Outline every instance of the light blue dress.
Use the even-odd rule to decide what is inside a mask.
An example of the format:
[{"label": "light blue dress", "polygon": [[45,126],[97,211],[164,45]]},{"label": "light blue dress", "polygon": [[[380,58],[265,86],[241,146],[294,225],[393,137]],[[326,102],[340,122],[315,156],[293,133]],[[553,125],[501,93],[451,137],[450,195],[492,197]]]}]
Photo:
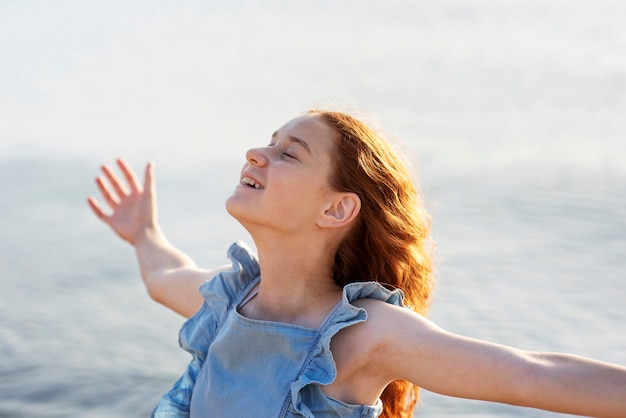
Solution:
[{"label": "light blue dress", "polygon": [[244,244],[237,242],[230,247],[228,254],[233,264],[233,270],[221,273],[201,286],[200,291],[205,300],[200,310],[182,326],[179,336],[180,346],[194,357],[183,375],[162,398],[152,414],[156,418],[201,417],[222,418],[255,417],[287,418],[293,417],[324,418],[328,417],[371,418],[379,416],[382,410],[382,403],[379,399],[375,405],[352,405],[330,398],[323,393],[320,386],[333,382],[336,376],[336,368],[330,349],[331,338],[341,329],[366,320],[367,314],[364,309],[353,306],[350,302],[361,298],[374,298],[399,306],[403,304],[402,291],[389,291],[376,282],[353,283],[344,287],[342,300],[317,330],[289,324],[249,319],[239,314],[237,309],[261,279],[259,265],[254,255]]}]

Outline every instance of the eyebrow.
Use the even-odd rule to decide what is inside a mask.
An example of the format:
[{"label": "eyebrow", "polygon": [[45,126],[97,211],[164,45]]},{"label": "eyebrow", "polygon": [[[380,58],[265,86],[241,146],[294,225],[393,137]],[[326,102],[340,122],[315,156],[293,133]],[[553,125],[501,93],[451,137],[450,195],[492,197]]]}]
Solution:
[{"label": "eyebrow", "polygon": [[[289,136],[285,137],[290,141],[296,143],[302,146],[308,153],[312,155],[311,149],[310,148],[307,142],[297,137],[289,135]],[[272,135],[272,139],[276,138],[278,134],[278,131],[275,131]]]}]

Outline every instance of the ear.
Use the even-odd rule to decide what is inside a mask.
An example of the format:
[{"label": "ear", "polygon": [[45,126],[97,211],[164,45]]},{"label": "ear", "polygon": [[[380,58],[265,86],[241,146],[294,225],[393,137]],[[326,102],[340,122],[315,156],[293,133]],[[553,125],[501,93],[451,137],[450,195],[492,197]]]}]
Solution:
[{"label": "ear", "polygon": [[322,215],[318,220],[317,224],[321,227],[328,228],[339,228],[348,225],[358,214],[360,212],[361,204],[360,198],[354,193],[339,193],[336,197],[324,211]]}]

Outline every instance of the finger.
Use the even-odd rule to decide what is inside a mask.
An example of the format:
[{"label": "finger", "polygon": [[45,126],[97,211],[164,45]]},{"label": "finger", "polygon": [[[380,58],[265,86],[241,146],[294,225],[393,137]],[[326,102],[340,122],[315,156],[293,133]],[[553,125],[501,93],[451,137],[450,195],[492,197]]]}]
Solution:
[{"label": "finger", "polygon": [[109,182],[117,194],[120,198],[128,195],[128,192],[117,176],[107,165],[103,165],[102,170],[106,177]]},{"label": "finger", "polygon": [[140,183],[135,173],[125,161],[120,158],[116,161],[130,188],[131,193],[139,193],[142,191]]},{"label": "finger", "polygon": [[145,171],[144,178],[144,191],[152,200],[156,194],[156,188],[154,178],[154,169],[155,163],[152,161],[147,164]]},{"label": "finger", "polygon": [[102,210],[97,202],[94,197],[88,197],[87,202],[90,207],[97,217],[102,220],[105,221],[109,218],[108,217]]},{"label": "finger", "polygon": [[113,196],[106,182],[101,177],[97,177],[96,182],[97,186],[106,202],[111,208],[115,208],[119,203],[117,199]]}]

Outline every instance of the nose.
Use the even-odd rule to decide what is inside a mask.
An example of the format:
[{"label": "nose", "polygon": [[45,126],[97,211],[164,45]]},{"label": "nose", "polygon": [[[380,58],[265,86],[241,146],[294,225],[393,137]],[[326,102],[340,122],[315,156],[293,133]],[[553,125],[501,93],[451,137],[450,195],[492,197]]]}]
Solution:
[{"label": "nose", "polygon": [[262,148],[251,148],[246,153],[246,159],[251,165],[264,166],[268,163],[268,157],[264,154]]}]

